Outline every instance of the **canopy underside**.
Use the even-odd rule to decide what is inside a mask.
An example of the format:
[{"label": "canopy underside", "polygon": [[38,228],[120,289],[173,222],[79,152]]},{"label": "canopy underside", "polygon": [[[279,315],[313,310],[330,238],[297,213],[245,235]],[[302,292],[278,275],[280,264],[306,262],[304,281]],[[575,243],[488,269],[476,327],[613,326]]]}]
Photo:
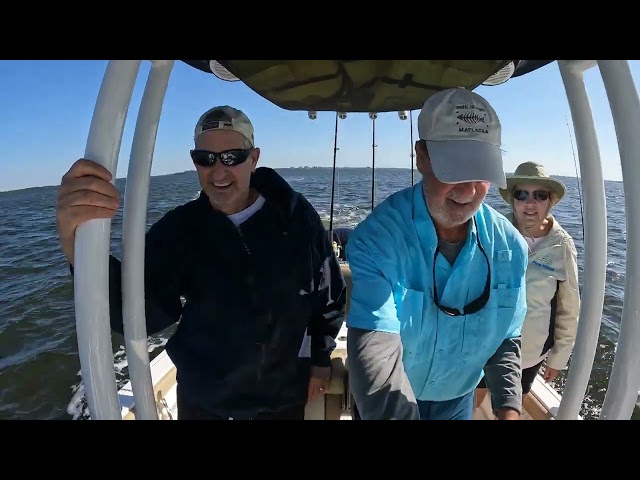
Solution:
[{"label": "canopy underside", "polygon": [[283,109],[297,111],[384,112],[420,109],[427,98],[440,90],[458,86],[474,89],[511,62],[516,66],[512,77],[526,74],[553,61],[547,60],[514,61],[510,60],[216,60],[182,60],[193,67],[226,80],[240,80],[262,97]]}]

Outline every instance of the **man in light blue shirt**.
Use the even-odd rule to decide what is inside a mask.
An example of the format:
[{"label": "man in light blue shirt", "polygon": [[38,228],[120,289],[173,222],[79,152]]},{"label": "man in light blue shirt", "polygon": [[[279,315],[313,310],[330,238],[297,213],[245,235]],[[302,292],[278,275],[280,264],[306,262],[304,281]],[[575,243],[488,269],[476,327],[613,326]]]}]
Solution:
[{"label": "man in light blue shirt", "polygon": [[527,265],[527,247],[523,238],[508,220],[483,202],[491,182],[503,188],[506,184],[500,147],[501,127],[497,114],[484,98],[461,87],[438,92],[426,101],[418,118],[419,140],[415,144],[418,171],[424,176],[420,183],[392,195],[378,206],[352,233],[346,250],[353,281],[350,310],[347,318],[350,387],[361,419],[472,419],[474,391],[484,374],[491,396],[493,409],[498,419],[518,419],[522,408],[520,350],[520,330],[526,313],[525,276]]}]

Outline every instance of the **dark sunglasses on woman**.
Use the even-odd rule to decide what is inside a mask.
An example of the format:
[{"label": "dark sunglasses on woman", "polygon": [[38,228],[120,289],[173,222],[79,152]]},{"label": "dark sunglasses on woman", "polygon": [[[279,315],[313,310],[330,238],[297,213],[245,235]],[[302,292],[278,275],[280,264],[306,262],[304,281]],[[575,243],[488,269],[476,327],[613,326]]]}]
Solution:
[{"label": "dark sunglasses on woman", "polygon": [[534,200],[539,201],[545,201],[549,198],[550,194],[548,191],[542,190],[537,190],[531,193],[525,190],[515,190],[513,195],[514,199],[520,201],[524,201],[528,200],[531,195],[533,196]]}]

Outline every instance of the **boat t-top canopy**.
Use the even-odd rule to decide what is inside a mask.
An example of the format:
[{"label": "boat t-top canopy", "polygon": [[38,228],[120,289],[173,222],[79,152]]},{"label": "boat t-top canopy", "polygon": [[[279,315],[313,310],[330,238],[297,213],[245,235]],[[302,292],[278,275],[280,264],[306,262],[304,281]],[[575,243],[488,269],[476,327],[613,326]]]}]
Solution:
[{"label": "boat t-top canopy", "polygon": [[420,109],[428,97],[437,92],[452,87],[462,87],[473,89],[482,84],[497,84],[540,68],[554,60],[182,60],[189,65],[226,81],[241,81],[263,98],[284,109],[298,111],[363,112],[384,112]]}]

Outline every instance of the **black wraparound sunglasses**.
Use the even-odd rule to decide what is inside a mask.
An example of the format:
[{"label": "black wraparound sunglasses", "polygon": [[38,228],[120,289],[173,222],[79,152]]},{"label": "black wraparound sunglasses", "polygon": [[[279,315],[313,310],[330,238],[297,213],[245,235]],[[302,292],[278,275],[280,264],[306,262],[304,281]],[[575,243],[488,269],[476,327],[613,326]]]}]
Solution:
[{"label": "black wraparound sunglasses", "polygon": [[244,163],[248,158],[252,150],[253,149],[233,149],[220,152],[213,152],[205,150],[200,150],[196,149],[190,151],[190,155],[194,164],[204,167],[213,167],[218,159],[224,166],[234,166]]}]

